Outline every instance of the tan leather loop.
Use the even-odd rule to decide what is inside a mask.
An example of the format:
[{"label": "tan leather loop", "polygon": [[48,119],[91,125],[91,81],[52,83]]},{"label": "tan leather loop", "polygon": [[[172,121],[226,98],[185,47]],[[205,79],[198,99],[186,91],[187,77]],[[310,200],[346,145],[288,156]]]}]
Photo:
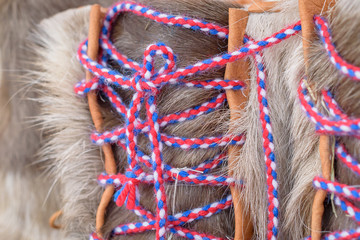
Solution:
[{"label": "tan leather loop", "polygon": [[[309,62],[308,62],[310,46],[314,38],[315,34],[315,28],[313,19],[314,15],[322,14],[323,15],[334,5],[335,1],[333,0],[299,0],[299,9],[301,21],[302,28],[303,46],[304,58],[306,74],[308,73],[308,68]],[[312,210],[311,227],[311,240],[321,240],[322,219],[324,212],[324,201],[327,195],[326,191],[322,190],[318,190],[315,194],[313,202]],[[322,174],[326,180],[330,180],[331,176],[331,164],[330,144],[330,140],[329,136],[321,135],[319,141],[319,150],[321,162]]]},{"label": "tan leather loop", "polygon": [[275,9],[276,4],[278,4],[278,2],[274,1],[267,2],[257,1],[259,2],[255,2],[248,7],[248,12],[255,13],[273,12],[277,12],[281,11],[279,9]]},{"label": "tan leather loop", "polygon": [[59,210],[54,213],[52,215],[49,220],[49,223],[50,227],[54,228],[55,229],[59,229],[63,227],[60,225],[58,225],[55,223],[58,218],[63,214],[62,210]]},{"label": "tan leather loop", "polygon": [[[244,81],[248,85],[244,91],[238,90],[227,90],[226,93],[230,111],[230,122],[232,122],[239,118],[239,112],[244,109],[248,100],[249,90],[249,61],[242,59],[235,62],[226,64],[225,79]],[[253,228],[248,210],[246,210],[242,199],[239,187],[231,187],[231,193],[233,198],[235,219],[235,233],[234,240],[240,240],[251,239],[253,232]],[[248,12],[242,9],[230,8],[229,11],[229,27],[228,50],[230,53],[243,45],[243,40],[247,24],[248,16]],[[233,175],[231,169],[234,169],[233,165],[235,164],[237,154],[242,148],[238,146],[229,146],[229,156],[228,161],[229,175]]]},{"label": "tan leather loop", "polygon": [[[88,55],[91,59],[96,60],[98,56],[99,46],[99,39],[101,27],[101,22],[104,16],[104,12],[107,10],[96,4],[91,7],[88,37]],[[96,219],[96,231],[99,236],[102,237],[101,229],[105,221],[105,217],[106,209],[108,205],[111,200],[114,193],[114,187],[109,184],[104,191],[99,205],[97,210]],[[96,131],[102,131],[103,123],[103,118],[97,101],[97,97],[96,92],[91,92],[87,94],[88,100],[89,108],[95,127]],[[105,160],[104,161],[105,169],[106,173],[111,174],[116,174],[117,169],[114,156],[111,145],[105,143],[102,147],[102,152],[103,150]],[[86,81],[90,81],[93,77],[91,73],[88,70],[86,73]]]}]

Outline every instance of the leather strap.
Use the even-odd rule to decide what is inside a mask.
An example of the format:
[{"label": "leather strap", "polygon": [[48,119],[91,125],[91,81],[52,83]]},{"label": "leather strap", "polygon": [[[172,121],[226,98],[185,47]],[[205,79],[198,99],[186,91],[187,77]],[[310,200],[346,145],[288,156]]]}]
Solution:
[{"label": "leather strap", "polygon": [[[299,9],[301,21],[302,28],[303,48],[304,55],[305,69],[307,76],[309,63],[308,59],[311,43],[314,39],[315,35],[315,28],[313,19],[314,15],[322,15],[326,14],[329,9],[334,5],[335,1],[333,0],[299,0]],[[313,202],[312,210],[311,225],[311,240],[321,240],[322,219],[324,212],[324,201],[327,195],[326,191],[322,190],[318,190],[315,194]],[[330,180],[331,176],[331,167],[330,142],[330,138],[326,135],[321,135],[319,141],[319,150],[321,162],[322,174],[325,180]]]},{"label": "leather strap", "polygon": [[248,12],[255,13],[273,12],[278,12],[281,10],[277,9],[274,9],[278,2],[274,1],[266,2],[260,1],[256,1],[258,2],[253,2],[248,8]]},{"label": "leather strap", "polygon": [[[250,90],[249,62],[244,59],[239,59],[241,60],[226,64],[225,79],[234,80],[241,80],[248,84],[245,90],[227,90],[226,93],[230,111],[230,125],[240,117],[239,112],[243,111],[247,103]],[[234,240],[240,240],[251,239],[253,232],[253,228],[248,208],[246,211],[242,198],[241,200],[241,193],[239,187],[230,187],[233,200],[235,219],[235,233]],[[247,11],[235,8],[229,8],[229,27],[228,50],[230,52],[234,51],[243,45],[243,40],[248,20],[249,14]],[[241,146],[229,146],[228,166],[229,170],[229,176],[233,175],[232,169],[237,159],[237,153],[241,150]]]},{"label": "leather strap", "polygon": [[[104,14],[100,5],[96,4],[91,7],[88,37],[88,55],[91,59],[96,60],[98,56],[99,44],[98,40],[100,35],[101,26],[101,22],[103,18]],[[102,237],[101,229],[105,221],[105,217],[106,209],[108,205],[111,200],[115,190],[112,185],[108,185],[103,193],[102,197],[97,210],[96,217],[96,231],[99,236]],[[103,127],[103,118],[98,104],[96,92],[90,91],[87,96],[88,100],[89,108],[95,127],[97,131],[101,132]],[[105,170],[107,174],[116,174],[117,169],[113,152],[110,144],[105,144],[101,146],[104,154],[104,158]],[[94,76],[88,71],[86,73],[86,81],[90,81]]]}]

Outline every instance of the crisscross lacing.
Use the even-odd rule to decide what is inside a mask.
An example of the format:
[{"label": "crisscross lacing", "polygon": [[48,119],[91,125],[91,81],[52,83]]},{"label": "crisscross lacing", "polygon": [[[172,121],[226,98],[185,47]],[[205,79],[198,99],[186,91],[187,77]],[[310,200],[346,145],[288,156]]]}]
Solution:
[{"label": "crisscross lacing", "polygon": [[[312,100],[304,80],[302,80],[298,89],[299,98],[302,106],[311,121],[315,123],[317,132],[324,134],[339,136],[347,136],[360,137],[360,119],[350,117],[342,111],[329,90],[322,90],[322,97],[329,111],[330,115],[326,116],[319,111]],[[354,205],[351,201],[360,201],[360,192],[357,188],[340,183],[336,181],[328,181],[320,176],[316,176],[313,181],[315,188],[324,190],[335,195],[335,204],[341,208],[344,212],[354,219],[355,222],[360,225],[360,209]],[[360,68],[347,63],[339,54],[336,50],[331,37],[328,22],[322,16],[315,16],[315,24],[318,31],[319,35],[323,42],[325,48],[328,52],[330,60],[340,72],[354,80],[360,80]],[[348,167],[355,173],[360,174],[360,166],[357,160],[352,157],[347,151],[344,145],[336,140],[335,149],[335,153],[338,159]],[[360,237],[360,227],[353,229],[333,232],[325,235],[323,239],[354,239]]]},{"label": "crisscross lacing", "polygon": [[[178,169],[164,163],[162,155],[163,144],[173,147],[185,149],[196,148],[216,148],[229,145],[243,145],[245,136],[224,136],[193,138],[186,138],[167,135],[161,132],[161,128],[167,125],[185,121],[213,111],[223,105],[226,100],[226,96],[224,92],[205,103],[185,111],[164,116],[159,116],[156,105],[158,93],[164,85],[168,84],[219,90],[234,89],[240,90],[245,87],[242,81],[218,79],[207,81],[189,81],[184,78],[217,67],[222,67],[226,64],[253,54],[258,70],[258,95],[263,133],[269,204],[268,239],[276,239],[278,228],[278,210],[276,165],[268,104],[266,97],[265,72],[260,51],[284,40],[298,33],[301,29],[300,21],[260,41],[247,40],[246,44],[238,50],[213,57],[183,68],[175,69],[176,57],[171,49],[163,43],[152,44],[145,50],[143,64],[138,63],[118,52],[110,39],[111,25],[121,12],[131,12],[170,26],[181,26],[192,30],[199,31],[222,38],[228,38],[228,29],[215,24],[187,17],[164,14],[139,4],[131,2],[120,2],[109,9],[104,21],[101,36],[99,40],[101,51],[98,61],[91,60],[87,55],[87,40],[80,44],[78,51],[78,57],[82,65],[96,77],[90,82],[81,82],[75,86],[75,91],[79,94],[84,94],[94,90],[102,91],[125,121],[125,125],[117,127],[110,131],[92,133],[92,142],[100,145],[106,143],[116,144],[126,149],[128,166],[124,174],[108,175],[104,173],[98,179],[101,185],[113,184],[117,189],[114,198],[116,204],[120,206],[124,205],[142,218],[143,222],[124,224],[120,225],[113,230],[113,234],[122,234],[139,233],[151,230],[156,230],[156,239],[165,239],[167,231],[189,239],[221,239],[214,236],[187,229],[182,225],[210,216],[230,207],[232,203],[231,195],[227,196],[219,201],[209,205],[168,216],[166,195],[164,186],[165,182],[183,181],[184,183],[216,186],[224,185],[243,184],[227,176],[215,176],[208,173],[224,161],[226,155],[220,154],[195,167],[188,169]],[[138,189],[138,184],[148,184],[154,186],[156,201],[156,214],[147,210],[140,205],[140,195]],[[141,151],[137,143],[137,138],[140,133],[149,138],[152,152],[151,157]],[[107,62],[111,59],[135,74],[131,77],[124,76],[110,67]],[[134,91],[130,104],[126,105],[116,91],[117,88],[130,89]],[[162,56],[166,64],[159,71],[155,70],[153,65],[154,59],[157,55]],[[147,116],[145,120],[138,117],[141,104],[145,104]],[[94,232],[90,239],[100,239]],[[144,165],[153,172],[144,171]]]}]

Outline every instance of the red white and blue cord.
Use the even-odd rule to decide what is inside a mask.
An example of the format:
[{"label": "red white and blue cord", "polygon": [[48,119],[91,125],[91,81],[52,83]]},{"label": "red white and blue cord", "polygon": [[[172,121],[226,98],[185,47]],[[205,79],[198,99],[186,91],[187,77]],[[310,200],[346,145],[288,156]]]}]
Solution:
[{"label": "red white and blue cord", "polygon": [[317,16],[315,19],[315,25],[319,33],[321,39],[325,48],[327,51],[330,58],[331,63],[342,73],[352,79],[358,81],[360,81],[360,67],[355,66],[349,63],[344,59],[342,58],[336,49],[336,48],[332,40],[331,32],[328,23],[325,18],[321,17],[322,16]]},{"label": "red white and blue cord", "polygon": [[[360,119],[351,117],[344,113],[329,90],[322,90],[322,97],[329,112],[329,116],[326,116],[319,111],[311,98],[304,79],[300,84],[298,91],[299,96],[302,107],[311,121],[315,123],[316,128],[318,133],[339,136],[352,136],[358,138],[360,137]],[[313,182],[315,188],[324,190],[335,195],[335,204],[339,207],[360,226],[360,209],[351,202],[356,201],[360,201],[360,192],[358,188],[342,184],[336,181],[329,181],[317,175]],[[315,16],[314,20],[320,37],[322,39],[325,48],[328,52],[330,60],[340,72],[353,80],[360,80],[360,68],[347,63],[339,54],[336,50],[331,38],[329,26],[328,22],[322,16]],[[341,161],[344,165],[348,167],[355,173],[360,175],[360,165],[356,159],[348,153],[344,145],[337,140],[335,147],[335,152],[337,159]],[[333,232],[325,235],[324,238],[329,240],[338,239],[354,239],[360,238],[360,227],[353,229]]]},{"label": "red white and blue cord", "polygon": [[[226,157],[223,153],[194,167],[183,169],[174,168],[164,163],[162,153],[163,145],[184,149],[217,148],[232,145],[244,145],[244,136],[233,136],[229,135],[212,137],[190,138],[171,136],[161,133],[161,128],[167,125],[193,119],[198,116],[209,113],[224,105],[226,96],[224,92],[202,104],[178,113],[160,116],[157,111],[157,97],[162,87],[169,84],[190,87],[219,90],[223,91],[227,89],[241,90],[246,86],[240,81],[219,79],[204,81],[189,81],[184,78],[212,69],[223,67],[229,63],[248,56],[254,56],[258,69],[258,87],[260,114],[263,132],[263,139],[267,177],[269,208],[268,239],[276,239],[278,230],[278,206],[276,164],[268,104],[266,99],[265,72],[260,51],[274,45],[298,33],[301,29],[300,21],[260,41],[250,41],[238,50],[213,57],[188,66],[184,68],[176,69],[176,58],[171,48],[162,43],[151,44],[144,52],[144,59],[142,64],[136,62],[117,51],[110,38],[112,24],[120,13],[129,12],[145,17],[170,26],[180,26],[192,30],[199,31],[222,38],[228,38],[228,29],[215,24],[191,18],[164,14],[139,4],[131,2],[120,2],[110,8],[105,18],[100,39],[100,56],[98,60],[91,60],[87,54],[87,40],[81,43],[78,50],[78,57],[82,65],[96,77],[90,82],[82,81],[75,86],[76,93],[83,95],[91,91],[101,91],[109,100],[114,108],[125,121],[125,125],[100,133],[95,131],[92,135],[92,142],[101,145],[107,143],[117,144],[126,150],[128,166],[124,174],[109,175],[101,174],[98,180],[101,185],[113,184],[117,190],[114,196],[114,201],[120,206],[124,205],[145,221],[120,225],[114,229],[113,234],[118,235],[139,233],[151,230],[156,230],[156,239],[165,239],[168,231],[179,236],[190,239],[221,239],[209,234],[201,233],[184,228],[185,224],[210,216],[230,207],[232,203],[230,195],[219,201],[200,208],[194,209],[173,215],[168,215],[167,208],[167,199],[165,191],[165,182],[181,181],[185,183],[215,186],[226,186],[243,183],[227,176],[219,176],[208,174],[212,169],[220,165]],[[156,205],[155,215],[141,206],[138,184],[148,184],[154,186]],[[145,154],[138,145],[137,140],[139,134],[145,135],[149,139],[151,146],[151,156]],[[129,104],[125,104],[115,90],[121,88],[135,91]],[[132,77],[125,76],[110,67],[108,63],[110,59],[116,62],[122,67],[134,72]],[[159,55],[164,59],[166,65],[157,71],[154,67],[154,58]],[[146,120],[139,117],[140,108],[144,103],[146,111]],[[94,232],[90,239],[100,239]]]},{"label": "red white and blue cord", "polygon": [[[267,175],[266,173],[267,181],[269,206],[268,207],[268,212],[269,220],[273,220],[268,222],[268,235],[267,239],[276,239],[278,232],[278,223],[279,225],[278,216],[279,211],[278,190],[278,186],[276,168],[276,158],[274,152],[274,147],[272,130],[269,105],[267,99],[265,65],[264,67],[263,54],[260,52],[256,52],[253,56],[257,71],[257,89],[260,114],[260,119],[262,127],[263,139],[263,144],[264,156],[266,167]],[[255,41],[251,38],[245,35],[244,42],[247,43],[251,43]]]},{"label": "red white and blue cord", "polygon": [[276,239],[278,232],[278,217],[279,211],[278,190],[278,186],[276,168],[276,159],[274,151],[274,147],[272,129],[270,117],[269,113],[270,113],[269,105],[267,100],[266,91],[266,78],[265,69],[263,61],[263,57],[261,51],[254,56],[255,62],[257,66],[257,83],[258,99],[260,111],[260,119],[262,127],[263,139],[263,148],[267,174],[266,173],[267,181],[269,206],[268,207],[268,214],[269,218],[268,225],[268,239]]}]

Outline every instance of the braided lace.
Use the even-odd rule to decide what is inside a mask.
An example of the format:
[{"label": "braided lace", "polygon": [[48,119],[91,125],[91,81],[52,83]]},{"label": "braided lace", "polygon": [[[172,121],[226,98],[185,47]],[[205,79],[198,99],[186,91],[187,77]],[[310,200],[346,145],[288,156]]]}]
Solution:
[{"label": "braided lace", "polygon": [[[241,90],[246,86],[241,81],[218,79],[203,81],[189,81],[184,78],[218,67],[222,67],[226,64],[251,55],[255,57],[258,70],[258,91],[261,123],[262,123],[269,203],[268,239],[276,239],[278,230],[278,206],[276,167],[268,104],[266,99],[265,74],[264,66],[262,62],[261,51],[286,39],[298,33],[301,29],[300,21],[260,41],[248,41],[238,50],[213,57],[188,66],[184,68],[176,69],[176,57],[171,48],[162,43],[158,43],[148,46],[144,53],[144,59],[142,64],[136,62],[117,51],[110,38],[112,24],[120,13],[130,12],[170,26],[180,26],[196,31],[200,31],[221,38],[228,38],[228,29],[208,22],[181,16],[168,15],[133,2],[119,2],[109,9],[104,21],[101,36],[99,40],[101,50],[99,59],[95,61],[90,59],[87,55],[87,40],[81,43],[78,50],[78,57],[82,65],[96,77],[90,82],[80,82],[74,87],[77,94],[84,95],[90,91],[102,91],[109,100],[114,108],[125,121],[125,124],[110,131],[100,132],[94,132],[91,137],[93,143],[100,145],[107,143],[116,144],[126,149],[128,166],[124,174],[120,173],[113,175],[101,174],[98,179],[100,184],[104,186],[110,184],[114,185],[117,190],[114,196],[114,200],[118,206],[124,205],[130,210],[143,219],[144,221],[119,225],[112,232],[116,235],[133,234],[156,229],[156,239],[165,239],[167,231],[188,239],[222,239],[211,235],[197,232],[186,228],[183,225],[216,214],[232,205],[231,195],[208,205],[172,215],[168,215],[167,206],[167,199],[164,186],[166,182],[180,181],[191,184],[218,186],[226,186],[243,183],[227,176],[219,176],[208,174],[210,170],[220,165],[227,156],[223,154],[219,154],[195,167],[187,169],[178,169],[164,163],[162,153],[163,145],[184,149],[215,148],[231,145],[243,145],[245,140],[244,135],[236,136],[227,135],[213,137],[187,138],[165,135],[160,128],[170,124],[182,122],[213,111],[223,105],[227,99],[224,90],[228,89]],[[157,96],[162,87],[169,84],[200,88],[221,90],[219,95],[200,105],[179,113],[160,116],[157,111]],[[150,212],[140,205],[139,183],[154,186],[156,201],[156,214]],[[150,139],[152,154],[148,155],[141,151],[137,143],[137,138],[140,133]],[[131,77],[124,76],[108,66],[107,62],[111,59],[135,74]],[[124,104],[121,98],[116,91],[117,88],[130,89],[135,92],[129,104]],[[155,71],[153,63],[156,56],[160,56],[165,60],[165,64],[159,71]],[[140,106],[145,103],[147,118],[144,120],[139,117]],[[100,239],[94,232],[89,239]],[[144,166],[152,170],[152,172],[144,171]]]},{"label": "braided lace", "polygon": [[[304,80],[302,80],[298,89],[299,96],[302,107],[310,119],[315,125],[318,133],[339,136],[347,136],[360,137],[360,118],[351,118],[342,111],[329,90],[322,90],[322,97],[329,111],[329,116],[325,116],[316,108],[315,104],[312,100]],[[342,184],[336,181],[329,181],[317,175],[313,181],[315,189],[322,189],[335,195],[335,204],[338,206],[358,224],[360,225],[360,209],[354,205],[351,201],[360,201],[360,192],[357,188]],[[340,57],[334,46],[327,21],[322,16],[314,16],[315,24],[319,34],[328,53],[330,60],[340,72],[354,80],[360,80],[360,73],[359,68],[348,63]],[[360,165],[347,151],[344,145],[336,141],[335,148],[335,152],[337,157],[343,164],[351,169],[355,174],[360,174]],[[360,237],[360,227],[353,229],[333,232],[325,235],[324,239],[330,240],[337,239],[354,239]]]}]

